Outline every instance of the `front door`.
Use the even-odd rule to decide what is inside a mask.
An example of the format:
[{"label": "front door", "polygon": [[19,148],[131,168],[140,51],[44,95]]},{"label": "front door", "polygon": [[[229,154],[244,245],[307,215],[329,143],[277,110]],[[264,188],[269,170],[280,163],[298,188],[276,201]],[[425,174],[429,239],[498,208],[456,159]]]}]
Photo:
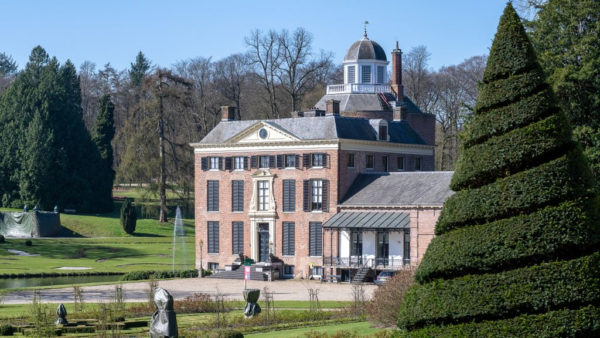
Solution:
[{"label": "front door", "polygon": [[264,262],[268,260],[269,254],[269,227],[267,223],[262,223],[260,224],[259,225],[259,260],[260,262]]},{"label": "front door", "polygon": [[376,264],[386,266],[389,264],[389,232],[377,232],[377,251]]}]

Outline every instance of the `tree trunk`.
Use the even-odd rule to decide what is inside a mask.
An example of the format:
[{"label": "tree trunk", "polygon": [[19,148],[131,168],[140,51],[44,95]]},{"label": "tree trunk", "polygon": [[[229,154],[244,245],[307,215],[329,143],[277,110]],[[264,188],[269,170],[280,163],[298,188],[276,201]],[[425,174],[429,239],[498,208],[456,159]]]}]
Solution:
[{"label": "tree trunk", "polygon": [[162,82],[160,82],[159,87],[159,142],[160,176],[159,185],[160,203],[160,207],[159,222],[163,223],[167,223],[166,206],[166,166],[165,147],[164,143],[165,141],[164,130],[163,105],[162,86]]}]

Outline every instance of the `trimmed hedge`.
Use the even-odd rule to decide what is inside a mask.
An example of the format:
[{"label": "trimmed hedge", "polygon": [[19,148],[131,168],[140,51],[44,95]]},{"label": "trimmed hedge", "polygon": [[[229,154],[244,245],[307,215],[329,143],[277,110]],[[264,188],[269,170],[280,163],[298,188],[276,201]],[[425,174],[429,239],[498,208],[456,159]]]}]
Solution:
[{"label": "trimmed hedge", "polygon": [[459,191],[446,200],[435,228],[435,234],[440,235],[451,230],[468,225],[480,224],[524,213],[530,213],[539,208],[591,194],[593,178],[586,161],[578,147],[572,151],[559,158],[536,167],[498,180],[491,184],[475,189]]},{"label": "trimmed hedge", "polygon": [[456,165],[456,171],[452,178],[450,185],[451,189],[456,191],[468,188],[476,188],[492,182],[499,178],[508,176],[515,172],[530,168],[557,157],[565,152],[568,147],[572,147],[571,134],[566,117],[559,113],[525,127],[513,130],[503,135],[491,138],[486,142],[462,150],[462,154]]},{"label": "trimmed hedge", "polygon": [[550,90],[547,89],[537,93],[523,98],[509,105],[490,110],[483,113],[475,114],[471,121],[466,127],[466,131],[461,134],[462,145],[466,148],[484,142],[491,137],[505,133],[509,131],[539,120],[558,112],[558,109],[553,105],[553,101]]},{"label": "trimmed hedge", "polygon": [[536,56],[526,33],[518,17],[509,15],[505,12],[500,20],[484,73],[483,80],[486,84],[498,78],[505,78],[513,74],[521,73],[534,67],[539,67],[537,61]]},{"label": "trimmed hedge", "polygon": [[[410,337],[535,337],[543,338],[566,337],[600,337],[600,310],[598,306],[590,305],[579,309],[567,309],[538,314],[528,314],[497,321],[485,321],[477,323],[468,323],[439,327],[428,327],[410,332]],[[398,336],[406,336],[401,331]]]},{"label": "trimmed hedge", "polygon": [[[580,199],[563,203],[557,206],[550,206],[528,215],[520,215],[490,223],[457,229],[434,238],[429,245],[424,258],[415,275],[416,282],[424,283],[436,278],[447,278],[461,276],[472,273],[485,273],[523,266],[544,261],[547,257],[566,258],[589,250],[600,242],[600,228],[596,224],[600,207],[598,198],[591,200]],[[595,214],[589,214],[586,210],[593,210]]]},{"label": "trimmed hedge", "polygon": [[152,278],[158,279],[177,278],[187,278],[198,277],[198,270],[183,270],[179,271],[135,271],[124,274],[121,278],[122,281],[145,280]]},{"label": "trimmed hedge", "polygon": [[567,307],[600,303],[600,295],[597,291],[600,287],[600,252],[596,253],[571,260],[547,263],[493,274],[469,275],[449,280],[436,280],[427,284],[419,285],[410,290],[405,299],[399,315],[398,327],[410,329],[435,324],[451,324],[461,322],[499,319],[523,313],[556,310]]},{"label": "trimmed hedge", "polygon": [[509,104],[529,95],[542,91],[548,87],[544,80],[543,72],[529,72],[512,76],[505,79],[499,79],[489,83],[481,87],[478,96],[477,102],[475,106],[475,111],[481,113],[504,104]]}]

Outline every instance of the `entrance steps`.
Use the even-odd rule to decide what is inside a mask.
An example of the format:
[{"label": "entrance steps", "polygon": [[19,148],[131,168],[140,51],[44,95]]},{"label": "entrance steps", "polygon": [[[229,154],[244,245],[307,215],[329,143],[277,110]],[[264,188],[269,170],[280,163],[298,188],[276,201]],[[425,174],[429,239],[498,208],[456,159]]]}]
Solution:
[{"label": "entrance steps", "polygon": [[366,278],[368,277],[369,273],[372,270],[368,267],[364,266],[362,266],[356,273],[352,279],[352,283],[361,283],[365,282]]},{"label": "entrance steps", "polygon": [[[206,277],[209,278],[225,279],[229,279],[244,280],[244,267],[240,266],[238,269],[230,271],[221,271]],[[256,266],[251,266],[250,280],[260,281],[264,281],[268,280],[268,276],[262,272],[256,271]]]}]

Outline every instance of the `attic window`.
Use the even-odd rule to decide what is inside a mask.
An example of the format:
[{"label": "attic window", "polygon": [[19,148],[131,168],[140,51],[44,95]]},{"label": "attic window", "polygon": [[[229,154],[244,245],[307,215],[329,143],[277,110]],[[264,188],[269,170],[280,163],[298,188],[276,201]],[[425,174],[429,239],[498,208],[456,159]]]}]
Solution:
[{"label": "attic window", "polygon": [[383,84],[384,82],[384,67],[382,66],[377,66],[377,83],[379,84]]},{"label": "attic window", "polygon": [[379,140],[387,141],[387,126],[385,125],[380,125],[379,128]]},{"label": "attic window", "polygon": [[371,83],[371,66],[362,66],[361,71],[362,69],[362,73],[361,82],[364,83]]}]

